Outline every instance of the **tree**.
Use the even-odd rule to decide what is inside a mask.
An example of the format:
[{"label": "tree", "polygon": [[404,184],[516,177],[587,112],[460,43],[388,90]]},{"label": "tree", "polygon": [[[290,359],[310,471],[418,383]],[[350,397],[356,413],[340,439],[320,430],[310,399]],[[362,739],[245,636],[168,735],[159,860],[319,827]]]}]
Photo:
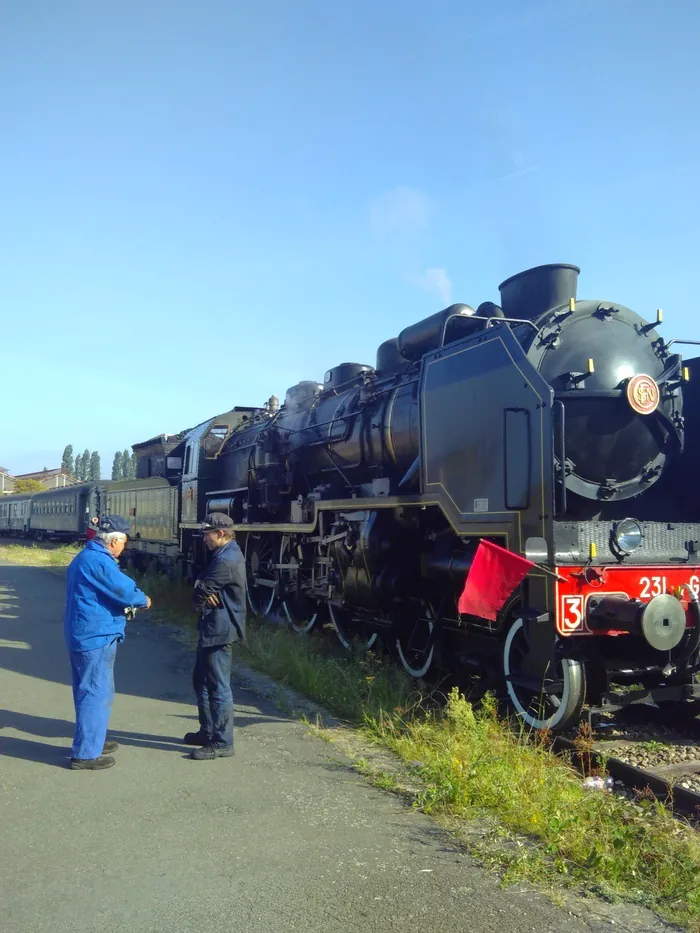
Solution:
[{"label": "tree", "polygon": [[118,481],[122,479],[122,454],[119,450],[114,455],[112,468],[112,472],[111,477],[113,481]]},{"label": "tree", "polygon": [[122,454],[122,480],[128,480],[133,478],[131,474],[131,461],[129,453],[127,449],[125,449]]},{"label": "tree", "polygon": [[72,475],[74,470],[73,449],[72,445],[68,444],[64,449],[63,456],[62,454],[61,468],[67,472],[67,473]]},{"label": "tree", "polygon": [[83,453],[81,463],[81,471],[80,478],[83,482],[87,481],[89,477],[90,461],[90,451],[86,448]]},{"label": "tree", "polygon": [[90,481],[97,482],[101,479],[101,470],[100,457],[98,451],[93,451],[90,458],[89,471],[89,477]]},{"label": "tree", "polygon": [[16,493],[27,493],[40,492],[45,490],[45,488],[37,479],[17,479],[14,483],[14,487],[13,491]]},{"label": "tree", "polygon": [[137,459],[136,455],[132,452],[131,459],[131,474],[133,480],[137,477]]}]

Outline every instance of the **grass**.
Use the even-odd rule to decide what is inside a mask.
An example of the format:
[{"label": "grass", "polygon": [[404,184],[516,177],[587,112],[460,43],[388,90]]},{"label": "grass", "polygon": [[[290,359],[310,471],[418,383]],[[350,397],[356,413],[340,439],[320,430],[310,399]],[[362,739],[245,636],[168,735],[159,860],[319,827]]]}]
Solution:
[{"label": "grass", "polygon": [[[485,862],[503,870],[505,882],[524,879],[546,885],[556,882],[642,905],[696,933],[700,933],[700,835],[675,819],[654,797],[642,795],[636,805],[608,793],[585,790],[579,776],[549,749],[549,736],[520,733],[499,716],[495,702],[488,696],[477,709],[454,688],[441,704],[419,694],[415,682],[372,652],[338,657],[333,645],[321,638],[301,638],[287,629],[249,619],[246,644],[238,649],[239,656],[253,667],[315,700],[356,727],[371,744],[394,752],[418,782],[413,805],[437,817],[460,821],[486,817],[493,829],[488,840],[471,847]],[[189,586],[151,575],[138,577],[139,583],[152,598],[154,618],[190,627],[196,623]],[[354,764],[380,787],[397,789],[393,775],[373,769],[359,753]],[[583,730],[580,744],[584,750],[590,742]]]},{"label": "grass", "polygon": [[34,543],[30,545],[0,545],[0,561],[28,566],[61,567],[67,566],[79,552],[80,548],[71,545],[47,546]]},{"label": "grass", "polygon": [[398,723],[386,719],[375,728],[378,737],[404,759],[418,759],[418,772],[426,785],[418,801],[427,812],[442,811],[468,818],[492,812],[506,829],[538,840],[542,844],[536,858],[531,851],[526,859],[516,859],[517,876],[541,879],[551,874],[589,885],[663,911],[678,919],[700,921],[700,840],[695,833],[678,823],[661,804],[643,797],[638,808],[613,795],[584,790],[580,778],[550,752],[546,735],[531,741],[509,728],[497,715],[495,703],[487,699],[478,711],[453,689],[442,712]]}]

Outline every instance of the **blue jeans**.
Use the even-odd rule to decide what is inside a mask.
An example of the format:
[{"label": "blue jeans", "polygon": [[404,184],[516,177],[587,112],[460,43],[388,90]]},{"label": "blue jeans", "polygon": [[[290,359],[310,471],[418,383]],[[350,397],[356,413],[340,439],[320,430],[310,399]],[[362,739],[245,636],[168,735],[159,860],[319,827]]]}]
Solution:
[{"label": "blue jeans", "polygon": [[117,648],[117,639],[103,648],[80,652],[71,651],[70,656],[74,702],[76,717],[76,726],[72,748],[72,759],[94,759],[100,757],[103,749],[114,695],[114,681],[113,672]]},{"label": "blue jeans", "polygon": [[234,714],[233,699],[231,687],[232,645],[223,645],[212,647],[198,646],[193,674],[193,684],[197,699],[199,713],[200,731],[210,739],[210,744],[221,747],[233,747]]}]

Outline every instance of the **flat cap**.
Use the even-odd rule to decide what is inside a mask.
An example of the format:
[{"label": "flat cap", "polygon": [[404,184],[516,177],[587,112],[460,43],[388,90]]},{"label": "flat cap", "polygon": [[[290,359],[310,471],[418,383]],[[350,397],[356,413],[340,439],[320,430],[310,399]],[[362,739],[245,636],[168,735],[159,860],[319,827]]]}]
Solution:
[{"label": "flat cap", "polygon": [[202,531],[206,531],[231,529],[234,523],[231,518],[225,514],[218,511],[207,514],[202,524]]},{"label": "flat cap", "polygon": [[128,521],[117,515],[110,516],[107,516],[101,519],[98,527],[100,531],[107,532],[116,532],[126,534],[128,534],[130,526]]}]

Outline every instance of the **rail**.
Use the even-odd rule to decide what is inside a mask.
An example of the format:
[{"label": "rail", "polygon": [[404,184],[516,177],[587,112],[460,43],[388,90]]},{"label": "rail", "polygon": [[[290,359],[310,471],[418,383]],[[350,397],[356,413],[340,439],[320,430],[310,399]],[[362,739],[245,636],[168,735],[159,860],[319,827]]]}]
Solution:
[{"label": "rail", "polygon": [[597,769],[607,771],[613,779],[621,781],[628,787],[640,793],[650,790],[655,797],[669,807],[675,816],[684,816],[696,821],[700,819],[700,793],[673,784],[652,771],[642,769],[614,757],[607,757],[603,752],[592,749],[581,749],[577,743],[562,736],[555,736],[552,743],[552,749],[556,754],[566,757],[578,771],[584,774],[592,765]]}]

